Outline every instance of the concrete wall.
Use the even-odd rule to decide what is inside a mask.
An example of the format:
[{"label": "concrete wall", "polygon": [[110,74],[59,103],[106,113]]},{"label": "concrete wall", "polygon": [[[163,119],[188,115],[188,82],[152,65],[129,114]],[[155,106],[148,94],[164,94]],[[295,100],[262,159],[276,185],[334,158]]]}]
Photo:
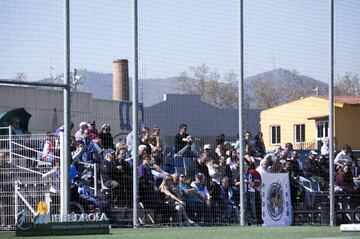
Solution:
[{"label": "concrete wall", "polygon": [[[43,133],[49,131],[53,132],[55,129],[63,124],[63,94],[61,90],[51,90],[32,87],[0,86],[0,111],[6,111],[14,108],[23,107],[32,115],[29,125],[30,132],[35,133]],[[113,135],[120,133],[126,134],[128,130],[124,130],[120,128],[119,104],[122,102],[117,101],[93,99],[92,94],[75,92],[71,97],[71,119],[75,125],[73,132],[74,134],[77,129],[80,121],[84,121],[95,120],[99,131],[102,124],[107,123],[111,124],[111,131]]]}]

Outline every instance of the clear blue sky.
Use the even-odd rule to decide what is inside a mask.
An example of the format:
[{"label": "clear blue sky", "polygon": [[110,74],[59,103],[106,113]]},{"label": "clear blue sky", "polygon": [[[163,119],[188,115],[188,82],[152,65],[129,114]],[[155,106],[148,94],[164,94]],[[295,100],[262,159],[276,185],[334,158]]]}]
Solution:
[{"label": "clear blue sky", "polygon": [[[232,70],[238,72],[239,61],[238,56],[239,49],[238,0],[139,0],[139,48],[140,78],[151,78],[176,76],[190,66],[205,64],[222,73]],[[307,75],[323,81],[327,81],[329,72],[329,0],[244,0],[245,10],[245,74],[249,76],[276,68],[296,69],[301,74]],[[13,78],[18,72],[24,72],[30,80],[37,80],[61,73],[63,65],[63,1],[35,0],[0,0],[0,78]],[[132,61],[132,9],[131,0],[79,0],[71,2],[71,67],[107,73],[111,73],[111,63],[114,58],[125,58]],[[339,1],[336,5],[336,70],[339,75],[349,72],[360,73],[360,7],[360,0]]]}]

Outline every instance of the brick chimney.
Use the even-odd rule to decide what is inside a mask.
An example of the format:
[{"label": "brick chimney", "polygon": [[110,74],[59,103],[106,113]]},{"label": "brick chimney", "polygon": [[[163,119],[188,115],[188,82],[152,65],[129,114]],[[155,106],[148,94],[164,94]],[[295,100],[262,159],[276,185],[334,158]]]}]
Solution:
[{"label": "brick chimney", "polygon": [[129,99],[129,86],[128,65],[128,60],[126,59],[116,59],[114,60],[113,61],[113,92],[112,99],[115,101],[128,101]]}]

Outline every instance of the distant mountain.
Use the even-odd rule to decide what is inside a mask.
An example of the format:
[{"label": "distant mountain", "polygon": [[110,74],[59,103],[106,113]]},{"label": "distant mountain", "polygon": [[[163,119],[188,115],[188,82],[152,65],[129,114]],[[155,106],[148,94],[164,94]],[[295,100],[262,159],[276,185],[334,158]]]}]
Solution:
[{"label": "distant mountain", "polygon": [[[269,81],[269,84],[281,84],[286,81],[292,77],[293,77],[293,73],[289,70],[280,68],[258,74],[257,75],[246,78],[245,83],[246,84],[250,85],[252,81],[253,81],[259,78],[262,78]],[[299,84],[305,87],[306,91],[312,91],[314,88],[314,86],[318,86],[319,92],[320,96],[321,95],[327,94],[328,90],[328,84],[310,77],[303,75],[298,75]]]},{"label": "distant mountain", "polygon": [[[256,96],[254,92],[254,87],[257,82],[257,80],[261,79],[260,83],[261,82],[265,82],[270,86],[280,89],[284,88],[289,90],[293,87],[299,89],[302,94],[300,95],[304,97],[316,94],[316,87],[319,95],[327,95],[328,91],[328,84],[310,77],[303,75],[298,74],[286,69],[280,68],[265,72],[246,78],[245,83],[245,89],[247,89],[246,95],[251,99],[250,104],[250,108],[256,107]],[[289,100],[288,96],[283,96],[283,98],[278,99],[280,104],[288,102]]]},{"label": "distant mountain", "polygon": [[[151,79],[140,79],[138,84],[139,94],[138,94],[140,102],[144,103],[144,106],[150,106],[160,102],[163,100],[163,95],[166,93],[177,94],[181,94],[180,90],[176,89],[176,77],[169,77],[171,78],[159,79],[161,78]],[[108,74],[88,71],[84,70],[80,70],[78,74],[85,76],[87,79],[83,84],[78,87],[79,91],[90,92],[93,94],[94,98],[105,99],[112,99],[112,74]],[[132,86],[130,78],[130,90]],[[131,89],[130,91],[130,98],[131,96]]]},{"label": "distant mountain", "polygon": [[[177,87],[177,77],[170,77],[168,78],[162,78],[143,79],[139,80],[139,101],[145,104],[143,106],[149,106],[162,102],[164,94],[183,94]],[[102,73],[85,70],[78,70],[78,74],[86,77],[86,81],[77,87],[79,91],[92,93],[94,98],[103,99],[112,99],[112,73]],[[253,76],[249,77],[245,80],[245,85],[247,93],[250,97],[254,97],[254,93],[251,87],[250,88],[252,82],[260,77],[269,82],[269,84],[273,84],[277,85],[287,81],[287,80],[294,75],[289,70],[281,69],[277,69],[266,72]],[[318,86],[320,96],[321,95],[327,94],[327,84],[304,75],[298,75],[299,84],[303,86],[308,95],[313,94],[313,89]],[[44,79],[43,82],[50,82],[52,79]],[[255,105],[250,104],[250,108],[255,108]],[[130,80],[130,90],[131,88],[131,78]]]}]

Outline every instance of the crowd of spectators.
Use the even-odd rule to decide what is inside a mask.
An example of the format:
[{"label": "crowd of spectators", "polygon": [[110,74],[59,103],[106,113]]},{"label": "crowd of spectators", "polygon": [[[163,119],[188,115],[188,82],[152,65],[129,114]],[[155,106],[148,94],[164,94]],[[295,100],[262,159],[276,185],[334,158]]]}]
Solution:
[{"label": "crowd of spectators", "polygon": [[[262,224],[261,209],[261,188],[262,176],[267,173],[288,173],[289,177],[292,203],[295,203],[302,198],[304,190],[301,179],[305,178],[319,184],[321,190],[328,190],[329,180],[329,167],[327,142],[324,138],[320,153],[312,150],[306,154],[304,159],[300,160],[298,153],[291,143],[286,143],[283,147],[278,144],[273,152],[267,152],[265,146],[262,133],[258,132],[254,138],[251,132],[245,132],[244,136],[235,142],[228,142],[224,134],[218,134],[214,146],[206,142],[200,149],[189,132],[186,124],[181,124],[174,138],[174,148],[163,144],[160,128],[155,125],[151,130],[144,126],[137,135],[138,139],[137,158],[138,165],[134,165],[132,151],[134,147],[133,140],[135,136],[133,132],[126,137],[126,143],[114,143],[109,124],[103,124],[99,133],[95,121],[80,122],[78,129],[69,141],[71,158],[70,177],[78,198],[88,201],[98,207],[132,207],[132,201],[133,170],[137,170],[139,186],[139,200],[144,208],[154,211],[157,222],[162,223],[178,223],[188,225],[230,223],[239,223],[240,194],[239,196],[240,176],[244,178],[246,197],[246,220],[251,225]],[[357,161],[352,155],[350,145],[344,145],[342,151],[338,153],[334,161],[336,168],[335,191],[348,193],[355,192],[360,186],[360,177],[357,171]],[[51,155],[57,146],[50,136],[44,144],[41,160],[52,163],[55,174],[59,172],[59,161]],[[101,199],[96,198],[89,188],[94,184],[95,164],[99,166],[100,188],[108,193]],[[169,159],[177,158],[181,160],[186,157],[193,159],[185,171],[169,163]],[[244,163],[244,173],[240,172],[240,139],[244,145],[243,159]],[[56,132],[62,131],[62,126]]]}]

